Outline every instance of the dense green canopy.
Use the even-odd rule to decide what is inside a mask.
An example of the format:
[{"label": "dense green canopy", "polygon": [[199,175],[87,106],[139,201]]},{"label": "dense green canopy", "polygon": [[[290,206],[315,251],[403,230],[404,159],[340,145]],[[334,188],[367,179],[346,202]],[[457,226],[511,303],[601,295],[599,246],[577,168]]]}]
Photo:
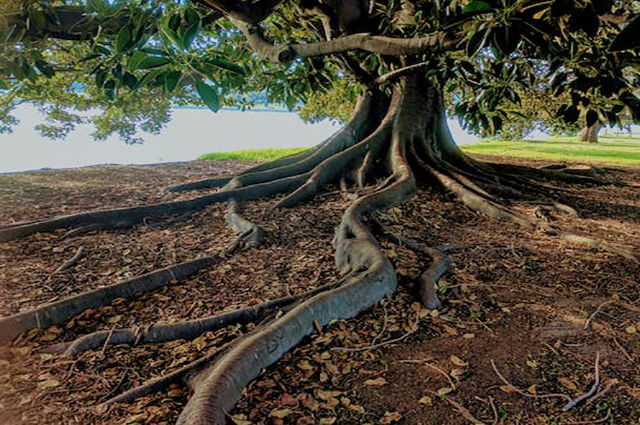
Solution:
[{"label": "dense green canopy", "polygon": [[[98,107],[103,113],[92,118],[98,139],[117,132],[125,141],[137,142],[136,131],[158,132],[169,119],[171,105],[205,104],[215,112],[222,106],[251,107],[256,93],[265,93],[267,102],[289,106],[306,105],[302,114],[310,119],[332,116],[346,119],[360,87],[351,83],[386,84],[389,73],[411,65],[436,79],[449,94],[449,110],[475,132],[493,133],[530,102],[521,105],[523,93],[546,93],[559,99],[553,112],[569,124],[580,120],[616,123],[625,109],[638,121],[638,1],[581,0],[393,1],[388,2],[251,0],[239,2],[204,0],[66,0],[50,1],[14,0],[0,5],[0,103],[0,131],[8,131],[16,122],[10,111],[19,102],[31,102],[46,112],[49,121],[38,128],[46,137],[61,138],[87,117],[80,112]],[[410,64],[402,57],[413,55]]]}]

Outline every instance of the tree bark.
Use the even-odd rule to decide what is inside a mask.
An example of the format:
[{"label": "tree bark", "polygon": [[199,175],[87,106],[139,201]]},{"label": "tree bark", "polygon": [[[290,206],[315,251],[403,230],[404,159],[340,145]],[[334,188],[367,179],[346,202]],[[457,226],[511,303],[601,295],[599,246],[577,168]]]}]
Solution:
[{"label": "tree bark", "polygon": [[578,135],[578,141],[583,142],[594,143],[598,143],[598,136],[599,132],[603,125],[599,122],[596,123],[589,127],[584,127]]}]

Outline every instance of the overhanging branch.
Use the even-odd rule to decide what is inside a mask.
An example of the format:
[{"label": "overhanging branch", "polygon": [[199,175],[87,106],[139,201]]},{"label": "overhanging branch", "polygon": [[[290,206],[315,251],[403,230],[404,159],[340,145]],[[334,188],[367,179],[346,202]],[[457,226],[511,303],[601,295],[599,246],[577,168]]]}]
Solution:
[{"label": "overhanging branch", "polygon": [[389,56],[404,56],[453,50],[457,49],[463,37],[463,33],[457,33],[452,36],[446,33],[440,33],[418,38],[397,38],[373,35],[365,33],[350,35],[329,41],[303,44],[276,45],[266,40],[259,26],[245,23],[247,22],[243,19],[230,13],[230,20],[242,31],[251,47],[262,57],[275,62],[286,62],[298,58],[306,58],[346,52],[356,50],[361,50]]}]

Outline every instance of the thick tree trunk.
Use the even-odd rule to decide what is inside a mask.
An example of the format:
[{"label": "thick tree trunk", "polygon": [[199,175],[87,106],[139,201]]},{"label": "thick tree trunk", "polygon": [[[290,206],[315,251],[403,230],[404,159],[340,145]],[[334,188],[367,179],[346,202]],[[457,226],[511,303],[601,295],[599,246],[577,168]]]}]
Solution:
[{"label": "thick tree trunk", "polygon": [[598,136],[599,132],[603,125],[599,122],[596,123],[589,127],[584,127],[578,135],[578,141],[582,142],[597,143],[598,141]]}]

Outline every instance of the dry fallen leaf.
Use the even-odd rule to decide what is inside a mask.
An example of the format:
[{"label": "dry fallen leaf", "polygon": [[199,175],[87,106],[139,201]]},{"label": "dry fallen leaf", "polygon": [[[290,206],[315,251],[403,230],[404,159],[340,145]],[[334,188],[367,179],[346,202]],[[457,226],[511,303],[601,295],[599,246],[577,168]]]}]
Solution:
[{"label": "dry fallen leaf", "polygon": [[55,387],[61,384],[59,383],[61,382],[51,379],[53,380],[48,380],[40,382],[37,386],[39,389],[43,389]]},{"label": "dry fallen leaf", "polygon": [[460,367],[464,367],[468,366],[468,363],[463,360],[459,357],[455,355],[451,355],[450,357],[450,361],[455,365]]},{"label": "dry fallen leaf", "polygon": [[537,394],[536,389],[536,385],[533,385],[528,388],[527,387],[527,392],[529,392],[529,393],[534,395]]},{"label": "dry fallen leaf", "polygon": [[348,409],[358,413],[363,414],[365,413],[365,409],[362,406],[358,405],[351,404],[347,406]]},{"label": "dry fallen leaf", "polygon": [[570,379],[566,378],[559,378],[558,381],[565,387],[571,390],[576,390],[577,388],[577,387]]},{"label": "dry fallen leaf", "polygon": [[418,401],[420,404],[431,405],[432,403],[432,398],[428,396],[424,396]]},{"label": "dry fallen leaf", "polygon": [[453,335],[458,335],[458,334],[457,330],[450,326],[449,325],[443,324],[442,326],[443,328],[448,334]]},{"label": "dry fallen leaf", "polygon": [[509,393],[513,393],[517,392],[515,388],[508,386],[504,385],[506,386],[499,386],[500,389],[504,392]]},{"label": "dry fallen leaf", "polygon": [[231,417],[231,419],[235,425],[250,425],[253,423],[250,421],[248,421],[246,415],[242,414],[236,414]]},{"label": "dry fallen leaf", "polygon": [[436,391],[436,392],[439,396],[443,396],[447,394],[452,392],[453,390],[452,388],[448,387],[443,387]]},{"label": "dry fallen leaf", "polygon": [[388,382],[385,378],[380,377],[380,378],[375,379],[371,380],[367,380],[363,383],[366,385],[371,386],[383,386],[389,383]]},{"label": "dry fallen leaf", "polygon": [[402,417],[402,416],[399,412],[395,411],[396,412],[386,412],[380,421],[380,424],[387,424],[398,421],[403,418]]},{"label": "dry fallen leaf", "polygon": [[284,418],[293,412],[291,409],[285,408],[281,408],[283,409],[273,409],[269,414],[270,417],[279,418],[277,419],[282,419]]}]

